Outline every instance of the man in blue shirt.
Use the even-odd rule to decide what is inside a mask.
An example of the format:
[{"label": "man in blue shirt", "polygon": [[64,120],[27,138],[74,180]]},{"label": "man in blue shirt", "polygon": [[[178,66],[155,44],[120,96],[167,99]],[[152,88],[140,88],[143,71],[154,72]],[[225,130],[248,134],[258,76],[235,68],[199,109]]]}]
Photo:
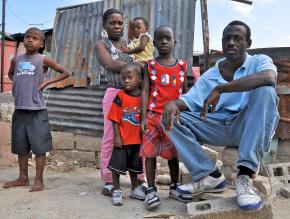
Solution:
[{"label": "man in blue shirt", "polygon": [[277,70],[270,57],[263,55],[249,55],[246,51],[251,45],[251,31],[247,24],[240,21],[233,21],[225,27],[223,32],[222,45],[225,58],[218,61],[214,67],[205,72],[191,89],[178,100],[167,103],[162,116],[163,127],[176,147],[182,160],[192,176],[193,182],[185,185],[180,185],[177,189],[180,198],[185,201],[191,200],[193,196],[206,192],[220,192],[225,190],[225,177],[204,152],[199,142],[214,145],[231,146],[235,145],[239,147],[239,157],[237,164],[239,171],[236,181],[237,202],[242,210],[256,210],[261,208],[262,204],[261,198],[252,183],[251,179],[257,170],[263,153],[269,150],[271,140],[279,120],[279,116],[277,107],[278,101],[275,89]]}]

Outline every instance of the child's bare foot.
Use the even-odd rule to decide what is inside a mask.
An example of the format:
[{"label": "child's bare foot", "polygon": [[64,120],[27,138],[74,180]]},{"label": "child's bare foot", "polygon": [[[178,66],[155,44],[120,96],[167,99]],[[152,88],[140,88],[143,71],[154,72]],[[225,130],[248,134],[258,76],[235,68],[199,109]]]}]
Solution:
[{"label": "child's bare foot", "polygon": [[26,178],[18,178],[18,179],[11,181],[8,182],[3,185],[3,188],[8,188],[22,186],[28,186],[29,184],[29,180]]},{"label": "child's bare foot", "polygon": [[32,186],[29,191],[30,192],[42,191],[44,188],[43,179],[35,178],[34,180],[34,184]]}]

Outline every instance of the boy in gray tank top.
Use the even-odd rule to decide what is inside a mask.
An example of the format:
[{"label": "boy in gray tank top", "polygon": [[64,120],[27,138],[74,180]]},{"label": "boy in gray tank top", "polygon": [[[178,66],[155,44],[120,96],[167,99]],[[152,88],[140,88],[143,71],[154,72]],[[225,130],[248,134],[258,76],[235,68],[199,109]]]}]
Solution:
[{"label": "boy in gray tank top", "polygon": [[[19,168],[19,176],[16,180],[8,182],[3,185],[3,188],[7,188],[19,186],[29,186],[28,171],[28,160],[30,149],[36,156],[36,174],[34,182],[29,191],[40,191],[44,189],[43,178],[43,173],[45,162],[47,152],[52,150],[52,140],[48,120],[48,115],[44,99],[41,92],[48,85],[62,80],[68,77],[71,74],[64,68],[51,59],[39,54],[38,51],[43,46],[44,34],[39,28],[30,28],[25,32],[24,39],[24,45],[26,49],[26,53],[22,55],[17,56],[12,59],[8,75],[13,82],[13,88],[12,92],[15,104],[15,110],[12,119],[12,153],[17,154],[18,156]],[[43,80],[43,67],[48,67],[53,69],[61,74],[48,80]]]}]

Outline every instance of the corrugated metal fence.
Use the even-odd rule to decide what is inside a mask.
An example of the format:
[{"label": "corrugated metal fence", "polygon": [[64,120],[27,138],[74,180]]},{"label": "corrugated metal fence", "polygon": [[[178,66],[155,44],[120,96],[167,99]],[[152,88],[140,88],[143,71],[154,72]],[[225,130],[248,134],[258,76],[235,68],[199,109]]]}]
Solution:
[{"label": "corrugated metal fence", "polygon": [[69,132],[86,135],[95,136],[101,137],[103,132],[103,122],[102,107],[101,105],[104,94],[105,88],[104,86],[98,86],[82,88],[75,88],[70,86],[62,89],[52,89],[43,93],[45,100],[48,96],[47,106],[49,113],[50,121],[50,125],[52,130],[57,131]]},{"label": "corrugated metal fence", "polygon": [[150,33],[153,35],[155,28],[161,25],[169,25],[173,27],[175,34],[175,38],[177,42],[174,52],[175,57],[180,58],[187,59],[190,65],[192,61],[194,22],[195,0],[128,0],[109,0],[57,9],[52,44],[52,55],[58,62],[74,72],[74,76],[64,82],[57,83],[56,87],[64,87],[71,84],[75,87],[84,87],[88,85],[99,85],[100,81],[101,67],[98,63],[95,54],[94,45],[101,35],[102,29],[102,15],[105,10],[112,7],[118,8],[124,13],[125,27],[125,36],[128,36],[127,32],[130,20],[137,16],[142,16],[150,21]]},{"label": "corrugated metal fence", "polygon": [[102,30],[103,2],[94,2],[96,3],[85,4],[72,7],[68,7],[60,9],[57,9],[52,42],[52,55],[54,59],[74,73],[72,77],[63,82],[58,83],[56,87],[64,87],[68,85],[72,85],[75,87],[85,87],[88,85],[95,85],[99,84],[99,75],[101,71],[101,67],[97,63],[94,47],[94,45],[99,38]]},{"label": "corrugated metal fence", "polygon": [[187,59],[191,70],[193,45],[195,8],[196,0],[108,0],[56,9],[56,14],[52,44],[52,57],[59,63],[68,69],[73,72],[73,76],[62,82],[57,83],[54,87],[61,88],[67,87],[63,90],[57,89],[53,89],[46,93],[48,108],[50,116],[50,122],[54,130],[68,131],[93,135],[101,135],[103,129],[102,124],[103,122],[101,106],[101,102],[105,88],[105,82],[102,75],[103,71],[97,61],[94,46],[97,40],[100,39],[102,30],[102,13],[109,8],[116,8],[123,11],[125,23],[125,35],[126,37],[130,20],[137,16],[142,16],[149,20],[150,26],[150,32],[153,36],[154,29],[161,25],[169,25],[173,27],[177,43],[174,53],[175,57],[180,58]]}]

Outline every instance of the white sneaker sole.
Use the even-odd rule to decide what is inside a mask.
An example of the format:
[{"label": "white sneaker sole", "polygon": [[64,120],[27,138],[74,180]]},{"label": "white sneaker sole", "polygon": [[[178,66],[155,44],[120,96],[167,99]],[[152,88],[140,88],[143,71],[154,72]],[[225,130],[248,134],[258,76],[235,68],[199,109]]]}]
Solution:
[{"label": "white sneaker sole", "polygon": [[144,201],[145,199],[145,197],[133,195],[131,195],[130,193],[129,198],[134,199],[140,200]]},{"label": "white sneaker sole", "polygon": [[188,203],[192,202],[192,198],[187,199],[189,200],[185,199],[184,199],[180,196],[176,196],[170,193],[169,194],[169,198],[177,200],[184,203]]},{"label": "white sneaker sole", "polygon": [[150,205],[147,205],[146,203],[146,209],[149,210],[155,209],[157,207],[161,204],[160,200],[159,202],[156,202]]},{"label": "white sneaker sole", "polygon": [[260,208],[254,209],[248,209],[244,207],[246,206],[239,206],[241,210],[241,211],[246,212],[253,212],[258,211],[263,207],[264,203],[262,200],[261,203],[259,207]]},{"label": "white sneaker sole", "polygon": [[192,198],[199,196],[204,193],[221,193],[225,191],[226,189],[226,187],[218,189],[208,189],[197,192],[193,194],[183,195],[181,193],[181,197],[190,198],[194,199]]}]

